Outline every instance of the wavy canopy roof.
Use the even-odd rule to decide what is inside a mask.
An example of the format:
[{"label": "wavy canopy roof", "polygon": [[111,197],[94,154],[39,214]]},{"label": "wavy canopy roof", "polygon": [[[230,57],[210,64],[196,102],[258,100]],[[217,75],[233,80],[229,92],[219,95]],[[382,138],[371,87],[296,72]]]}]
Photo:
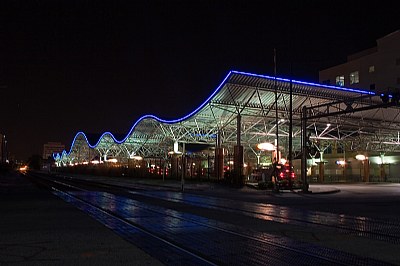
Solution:
[{"label": "wavy canopy roof", "polygon": [[[83,132],[77,132],[69,150],[53,156],[58,161],[88,160],[95,154],[128,158],[134,155],[163,157],[167,153],[173,149],[173,142],[188,143],[215,144],[217,135],[219,135],[223,144],[227,147],[234,145],[237,139],[237,128],[236,123],[239,113],[241,117],[241,139],[244,147],[251,149],[262,140],[274,139],[277,120],[280,137],[284,138],[288,136],[288,125],[290,92],[292,88],[293,137],[298,137],[300,132],[301,112],[303,106],[311,107],[329,103],[330,112],[346,110],[349,106],[360,107],[381,103],[381,98],[372,91],[339,87],[318,84],[235,71],[231,71],[220,84],[201,105],[185,116],[171,120],[165,120],[153,115],[144,115],[135,122],[125,136],[118,137],[109,132],[105,132],[96,139],[89,142],[87,135]],[[341,140],[365,136],[375,142],[388,142],[392,144],[399,141],[393,139],[400,130],[400,122],[399,109],[395,107],[381,109],[371,109],[359,112],[311,120],[308,126],[312,130],[314,138]],[[317,108],[312,110],[313,114],[328,112]],[[295,147],[299,147],[299,139],[293,143]],[[349,99],[357,99],[350,102]],[[331,125],[328,130],[327,124]]]}]

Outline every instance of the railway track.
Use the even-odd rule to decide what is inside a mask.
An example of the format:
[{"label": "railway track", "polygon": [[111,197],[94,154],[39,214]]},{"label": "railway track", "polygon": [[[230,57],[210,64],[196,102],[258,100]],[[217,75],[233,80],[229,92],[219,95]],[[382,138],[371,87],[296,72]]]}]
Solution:
[{"label": "railway track", "polygon": [[[297,213],[288,215],[288,210],[283,207],[263,204],[238,203],[231,200],[224,200],[181,193],[176,193],[165,191],[152,191],[143,186],[122,187],[118,185],[91,182],[68,178],[56,179],[41,175],[29,176],[35,182],[52,190],[54,194],[84,211],[129,241],[141,248],[167,265],[183,264],[188,265],[325,265],[394,265],[389,263],[371,258],[358,256],[353,254],[255,230],[206,216],[194,214],[187,208],[201,208],[203,213],[206,209],[216,211],[223,215],[234,215],[265,221],[296,225],[297,226],[326,227],[331,229],[386,241],[393,241],[398,240],[398,232],[391,234],[382,233],[376,226],[366,226],[359,228],[353,224],[361,218],[341,217],[345,219],[338,225],[330,221],[337,218],[333,216],[322,219],[322,213],[310,213],[306,215],[308,219],[300,219]],[[376,222],[368,220],[365,224],[373,224]]]}]

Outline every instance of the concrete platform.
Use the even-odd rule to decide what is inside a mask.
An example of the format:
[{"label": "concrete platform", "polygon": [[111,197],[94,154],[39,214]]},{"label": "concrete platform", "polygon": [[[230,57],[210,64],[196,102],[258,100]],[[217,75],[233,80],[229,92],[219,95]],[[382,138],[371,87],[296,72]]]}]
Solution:
[{"label": "concrete platform", "polygon": [[45,190],[40,189],[18,174],[0,174],[0,265],[163,265],[161,263],[130,243],[121,238],[113,232],[84,213]]},{"label": "concrete platform", "polygon": [[[309,188],[308,193],[317,194],[324,194],[335,193],[340,192],[340,189],[334,186],[330,185],[329,186],[323,185],[310,185]],[[302,193],[302,190],[300,189],[297,189],[293,190],[280,190],[281,193],[293,192],[298,193]],[[258,183],[254,183],[248,182],[250,183],[246,183],[246,187],[247,186],[251,188],[258,189]]]}]

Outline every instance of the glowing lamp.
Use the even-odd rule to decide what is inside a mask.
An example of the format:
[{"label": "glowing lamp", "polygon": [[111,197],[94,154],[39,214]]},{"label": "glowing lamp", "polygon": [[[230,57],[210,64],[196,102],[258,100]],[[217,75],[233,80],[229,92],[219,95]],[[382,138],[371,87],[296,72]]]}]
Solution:
[{"label": "glowing lamp", "polygon": [[261,150],[270,151],[274,151],[276,149],[274,145],[270,143],[259,143],[258,145],[257,143],[257,148]]},{"label": "glowing lamp", "polygon": [[366,158],[366,156],[361,154],[359,154],[355,156],[356,159],[362,161],[364,161]]},{"label": "glowing lamp", "polygon": [[131,156],[131,159],[137,160],[141,160],[144,158],[138,155],[133,155],[135,156]]}]

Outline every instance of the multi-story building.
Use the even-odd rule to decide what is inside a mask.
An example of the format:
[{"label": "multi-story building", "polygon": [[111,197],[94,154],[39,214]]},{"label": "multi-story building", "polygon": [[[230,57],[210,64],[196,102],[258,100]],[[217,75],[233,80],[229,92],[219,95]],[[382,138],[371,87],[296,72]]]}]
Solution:
[{"label": "multi-story building", "polygon": [[349,88],[357,88],[366,89],[381,93],[392,92],[400,89],[400,29],[377,40],[377,46],[349,56],[346,63],[345,63],[322,70],[319,73],[319,82],[323,84],[341,86]]},{"label": "multi-story building", "polygon": [[53,153],[60,153],[65,149],[65,145],[64,145],[59,142],[49,142],[43,145],[43,159],[53,158]]},{"label": "multi-story building", "polygon": [[5,137],[4,135],[0,133],[0,164],[5,163],[6,158],[5,153]]}]

